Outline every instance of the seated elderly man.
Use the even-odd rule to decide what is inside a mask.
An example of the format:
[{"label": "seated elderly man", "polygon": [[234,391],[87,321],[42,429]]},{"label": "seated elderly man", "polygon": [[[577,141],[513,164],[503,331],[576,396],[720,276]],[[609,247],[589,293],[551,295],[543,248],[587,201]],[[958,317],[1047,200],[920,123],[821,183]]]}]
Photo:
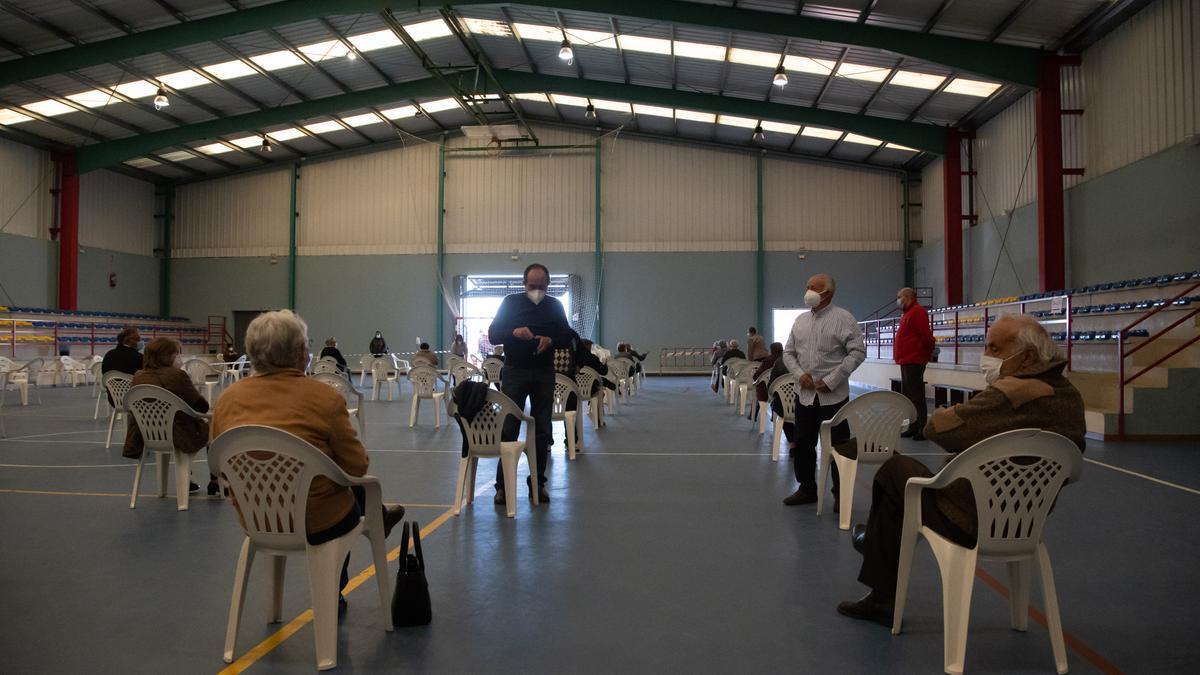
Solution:
[{"label": "seated elderly man", "polygon": [[[980,365],[989,386],[967,402],[937,410],[925,426],[924,436],[954,454],[998,433],[1023,428],[1035,428],[1060,433],[1084,450],[1085,423],[1083,397],[1063,374],[1066,362],[1043,327],[1029,315],[1008,315],[998,319],[988,331],[985,349]],[[909,478],[932,476],[932,472],[916,460],[896,453],[877,471],[873,483],[873,499],[866,525],[856,525],[852,532],[852,544],[864,557],[858,580],[872,590],[860,600],[843,602],[837,608],[843,615],[891,626],[903,523],[904,489]],[[962,479],[941,490],[922,491],[922,524],[962,546],[975,546],[977,517],[971,485]]]},{"label": "seated elderly man", "polygon": [[[365,475],[370,460],[350,421],[344,399],[338,391],[319,381],[306,377],[303,370],[308,358],[307,326],[302,319],[289,310],[262,313],[249,324],[245,337],[245,348],[255,374],[232,385],[220,396],[213,412],[211,427],[214,438],[226,431],[243,425],[264,425],[292,433],[315,447],[328,456],[349,475],[359,477]],[[365,491],[360,487],[350,488],[339,486],[323,477],[316,477],[310,489],[306,507],[307,540],[311,546],[326,543],[351,531],[359,523],[365,504]],[[385,537],[404,516],[404,507],[384,508]],[[345,588],[348,581],[348,555],[341,573],[340,588]],[[345,612],[345,600],[339,596],[339,617]]]}]

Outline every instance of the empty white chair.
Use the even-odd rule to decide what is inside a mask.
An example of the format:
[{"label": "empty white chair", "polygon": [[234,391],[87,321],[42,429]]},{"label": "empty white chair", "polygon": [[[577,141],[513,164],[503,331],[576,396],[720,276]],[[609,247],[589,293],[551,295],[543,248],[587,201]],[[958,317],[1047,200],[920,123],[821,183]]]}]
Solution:
[{"label": "empty white chair", "polygon": [[245,370],[247,362],[247,355],[241,355],[236,361],[229,365],[222,375],[222,384],[227,380],[231,383],[239,381],[245,374]]},{"label": "empty white chair", "polygon": [[[759,434],[761,435],[765,434],[767,421],[770,414],[769,397],[768,400],[757,402],[757,415]],[[761,374],[757,380],[756,379],[751,388],[756,392],[758,384],[769,385],[772,370],[768,369]]]},{"label": "empty white chair", "polygon": [[372,400],[379,401],[381,387],[386,389],[389,401],[393,400],[392,385],[394,384],[398,394],[400,389],[399,376],[398,370],[391,359],[387,357],[376,357],[371,364],[371,370],[373,381],[373,389]]},{"label": "empty white chair", "polygon": [[177,510],[183,511],[188,509],[188,503],[191,463],[190,455],[176,449],[174,438],[174,424],[176,413],[182,413],[201,420],[211,420],[211,415],[197,412],[172,392],[154,385],[137,385],[130,388],[122,401],[121,407],[129,411],[137,424],[144,442],[144,449],[136,468],[130,504],[131,509],[135,508],[145,459],[150,452],[156,455],[158,470],[158,497],[165,497],[168,466],[173,459],[175,466],[175,487],[177,495]]},{"label": "empty white chair", "polygon": [[363,405],[363,394],[353,387],[351,383],[339,373],[314,373],[312,378],[336,389],[346,401],[348,413],[355,418],[359,429],[360,440],[365,441],[365,413]]},{"label": "empty white chair", "polygon": [[740,370],[743,364],[749,363],[746,359],[735,358],[726,361],[723,377],[723,382],[725,389],[725,400],[728,405],[736,405],[736,393],[735,376]]},{"label": "empty white chair", "polygon": [[731,369],[731,385],[737,405],[737,414],[741,416],[745,415],[748,402],[754,386],[753,375],[759,364],[750,360],[739,364],[735,369]]},{"label": "empty white chair", "polygon": [[609,360],[607,365],[610,374],[615,378],[617,385],[616,394],[627,402],[632,388],[630,364],[625,359],[615,358]]},{"label": "empty white chair", "polygon": [[60,363],[59,370],[59,374],[64,384],[70,384],[73,388],[80,384],[87,384],[88,370],[87,365],[68,356],[62,356],[58,358]]},{"label": "empty white chair", "polygon": [[486,375],[480,369],[469,363],[461,359],[451,368],[451,373],[453,380],[455,386],[465,381],[472,380],[483,382],[487,381]]},{"label": "empty white chair", "polygon": [[[504,484],[506,503],[506,515],[511,518],[516,516],[516,471],[520,456],[525,454],[532,484],[536,479],[536,458],[534,438],[533,418],[528,416],[509,398],[500,392],[489,388],[486,393],[486,402],[479,412],[469,421],[462,417],[451,400],[450,412],[460,424],[467,442],[468,454],[460,460],[454,509],[455,515],[459,515],[464,499],[467,505],[473,504],[474,486],[479,458],[499,457]],[[511,415],[526,423],[525,440],[503,441],[502,436],[505,421]],[[538,490],[531,490],[534,505],[538,504]]]},{"label": "empty white chair", "polygon": [[[414,427],[418,417],[420,401],[423,399],[432,400],[434,405],[435,421],[435,428],[440,428],[440,415],[442,403],[445,397],[445,390],[446,382],[433,366],[423,365],[416,365],[408,371],[408,377],[413,389],[413,393],[410,416],[410,427]],[[443,383],[443,391],[437,391],[437,382]]]},{"label": "empty white chair", "polygon": [[486,379],[489,384],[493,384],[499,387],[501,380],[501,374],[503,369],[504,361],[494,357],[489,357],[483,361],[481,368],[485,375]]},{"label": "empty white chair", "polygon": [[42,371],[44,360],[36,357],[18,368],[14,368],[9,371],[8,383],[16,387],[19,391],[22,406],[28,406],[28,399],[29,385],[32,380],[39,405],[41,404],[40,391],[40,384],[38,380],[38,374]]},{"label": "empty white chair", "polygon": [[193,358],[184,362],[183,369],[196,387],[204,386],[206,401],[213,402],[213,390],[221,384],[222,376],[221,371],[203,359]]},{"label": "empty white chair", "polygon": [[104,387],[111,399],[112,406],[105,445],[106,449],[110,447],[113,429],[115,422],[118,418],[123,418],[128,411],[123,404],[125,397],[132,385],[132,375],[116,371],[110,371],[103,376]]},{"label": "empty white chair", "polygon": [[466,360],[452,353],[443,354],[444,364],[448,374],[453,374],[456,367],[462,364],[467,364]]},{"label": "empty white chair", "polygon": [[336,360],[331,357],[322,357],[312,365],[312,375],[330,373],[341,376],[343,374]]},{"label": "empty white chair", "polygon": [[365,387],[365,378],[370,371],[371,365],[375,358],[374,356],[368,354],[361,357],[359,362],[360,368],[360,380],[359,387]]},{"label": "empty white chair", "polygon": [[[1048,514],[1066,480],[1078,481],[1082,468],[1082,454],[1072,441],[1056,433],[1033,429],[1020,429],[992,436],[959,453],[937,475],[927,478],[910,478],[906,484],[904,514],[892,633],[900,634],[914,552],[919,535],[928,540],[941,573],[943,590],[944,668],[946,673],[963,673],[970,605],[978,559],[1006,562],[1009,574],[1011,627],[1019,631],[1027,630],[1029,598],[1035,561],[1040,571],[1047,627],[1058,674],[1066,673],[1068,668],[1058,602],[1050,559],[1041,535]],[[960,478],[971,482],[978,518],[976,546],[969,549],[953,543],[922,524],[922,490],[944,488]]]},{"label": "empty white chair", "polygon": [[[385,631],[392,631],[390,608],[391,590],[385,550],[382,493],[379,479],[371,476],[350,477],[327,456],[305,441],[280,429],[251,425],[228,430],[212,441],[209,452],[210,472],[227,482],[241,513],[245,537],[237,563],[223,653],[225,663],[232,663],[248,580],[256,553],[271,555],[273,572],[271,622],[281,622],[286,556],[304,555],[307,559],[312,607],[317,666],[320,671],[337,666],[338,578],[344,560],[357,536],[365,536],[370,541],[381,608],[381,621]],[[319,475],[340,486],[362,486],[366,494],[365,516],[355,528],[341,537],[317,546],[306,543],[306,505],[311,483]]]},{"label": "empty white chair", "polygon": [[96,400],[93,419],[98,419],[99,409],[101,406],[101,402],[105,400],[106,391],[103,384],[102,362],[97,362],[92,365],[91,370],[95,380],[94,387],[96,391]]},{"label": "empty white chair", "polygon": [[[853,399],[840,409],[831,420],[823,421],[820,428],[820,471],[818,485],[817,516],[822,514],[831,462],[836,462],[839,475],[839,528],[849,530],[854,488],[857,471],[860,464],[878,465],[887,461],[900,446],[901,432],[917,419],[915,407],[907,397],[892,391],[873,391]],[[857,446],[857,459],[845,457],[833,449],[832,428],[845,421]]]},{"label": "empty white chair", "polygon": [[52,386],[56,385],[61,375],[62,366],[61,361],[55,359],[43,360],[39,359],[41,366],[37,371],[31,373],[36,386],[40,387],[46,384]]},{"label": "empty white chair", "polygon": [[578,369],[575,379],[581,398],[580,411],[582,411],[582,401],[587,401],[594,428],[598,430],[603,424],[603,404],[606,388],[601,383],[596,394],[588,396],[595,387],[595,383],[602,379],[598,372],[589,367],[585,366]]},{"label": "empty white chair", "polygon": [[[555,373],[555,382],[552,421],[563,421],[569,460],[575,460],[577,451],[577,439],[582,435],[582,428],[579,410],[585,404],[578,390],[575,380],[561,373]],[[576,410],[566,409],[571,393],[576,396]]]},{"label": "empty white chair", "polygon": [[771,455],[772,461],[778,461],[780,456],[780,442],[784,423],[794,423],[795,407],[795,389],[796,383],[793,375],[789,374],[780,376],[770,386],[768,390],[768,403],[772,402],[778,396],[783,414],[774,416],[774,425],[772,438]]}]

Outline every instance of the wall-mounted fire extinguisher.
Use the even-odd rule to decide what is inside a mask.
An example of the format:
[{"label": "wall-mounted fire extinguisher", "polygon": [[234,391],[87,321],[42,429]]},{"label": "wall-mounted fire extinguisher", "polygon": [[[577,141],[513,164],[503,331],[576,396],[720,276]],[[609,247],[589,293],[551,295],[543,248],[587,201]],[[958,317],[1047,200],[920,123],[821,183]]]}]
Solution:
[{"label": "wall-mounted fire extinguisher", "polygon": [[116,273],[110,273],[108,279],[110,287],[115,288],[117,285],[117,277]]}]

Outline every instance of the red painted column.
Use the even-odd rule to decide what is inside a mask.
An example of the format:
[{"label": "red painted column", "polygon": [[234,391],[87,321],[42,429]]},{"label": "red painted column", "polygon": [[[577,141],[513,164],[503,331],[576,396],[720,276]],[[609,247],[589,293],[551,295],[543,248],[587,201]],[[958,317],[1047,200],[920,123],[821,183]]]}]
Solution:
[{"label": "red painted column", "polygon": [[944,239],[944,274],[947,297],[947,305],[957,305],[963,303],[962,203],[961,133],[956,129],[947,129],[943,162]]},{"label": "red painted column", "polygon": [[61,177],[59,197],[60,203],[59,242],[60,248],[58,298],[58,309],[77,310],[79,235],[79,178],[75,170],[75,154],[71,153],[62,155],[59,162]]},{"label": "red painted column", "polygon": [[1035,98],[1038,224],[1039,266],[1040,291],[1053,291],[1065,288],[1065,251],[1061,108],[1060,95],[1060,58],[1054,55],[1043,56],[1039,71],[1039,85]]}]

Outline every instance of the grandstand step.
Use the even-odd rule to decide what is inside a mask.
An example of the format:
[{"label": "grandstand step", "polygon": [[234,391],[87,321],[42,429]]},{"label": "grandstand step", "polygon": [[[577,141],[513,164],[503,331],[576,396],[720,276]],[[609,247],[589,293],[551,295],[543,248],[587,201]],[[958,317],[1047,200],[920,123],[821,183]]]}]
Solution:
[{"label": "grandstand step", "polygon": [[[1118,375],[1114,372],[1100,372],[1072,371],[1067,376],[1080,392],[1088,409],[1116,412],[1118,406]],[[1142,388],[1164,388],[1168,386],[1168,368],[1154,368],[1137,380],[1132,387],[1126,387],[1125,396],[1126,410],[1132,410],[1135,398],[1134,390]]]},{"label": "grandstand step", "polygon": [[[1181,331],[1177,330],[1172,332],[1172,337],[1165,337],[1155,341],[1137,352],[1131,357],[1132,364],[1139,368],[1150,364],[1184,344],[1191,336],[1195,335],[1195,331]],[[1200,341],[1167,360],[1161,366],[1169,368],[1195,368],[1200,367]]]},{"label": "grandstand step", "polygon": [[[1127,406],[1125,429],[1127,435],[1141,437],[1182,438],[1200,437],[1200,416],[1179,414],[1179,401],[1194,401],[1200,398],[1200,368],[1167,368],[1168,382],[1166,387],[1137,388],[1132,390],[1133,404]],[[1113,438],[1118,432],[1118,416],[1115,407],[1088,407],[1085,416],[1088,432]]]}]

